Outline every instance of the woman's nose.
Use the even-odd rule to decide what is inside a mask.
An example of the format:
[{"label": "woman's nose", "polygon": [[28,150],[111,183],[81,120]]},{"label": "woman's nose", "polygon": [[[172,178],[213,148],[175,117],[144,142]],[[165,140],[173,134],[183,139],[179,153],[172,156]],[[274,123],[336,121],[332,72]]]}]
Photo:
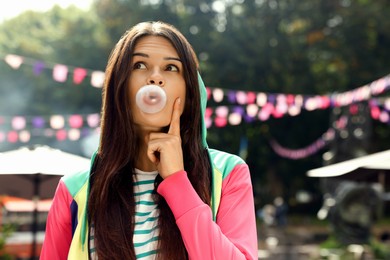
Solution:
[{"label": "woman's nose", "polygon": [[148,80],[148,84],[157,85],[162,87],[163,85],[164,87],[165,81],[161,74],[157,72],[153,72],[155,73],[151,74]]}]

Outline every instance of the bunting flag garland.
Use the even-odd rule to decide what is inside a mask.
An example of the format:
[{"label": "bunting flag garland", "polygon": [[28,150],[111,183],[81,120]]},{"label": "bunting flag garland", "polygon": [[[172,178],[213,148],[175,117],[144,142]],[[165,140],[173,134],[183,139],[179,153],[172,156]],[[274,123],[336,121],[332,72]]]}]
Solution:
[{"label": "bunting flag garland", "polygon": [[25,143],[29,142],[32,138],[41,136],[51,138],[55,138],[59,141],[63,141],[67,140],[76,141],[83,137],[88,136],[89,133],[93,133],[100,130],[100,115],[96,113],[83,115],[78,114],[68,115],[36,116],[13,116],[15,117],[0,116],[0,142],[8,142],[13,143],[20,142]]},{"label": "bunting flag garland", "polygon": [[72,128],[80,128],[86,126],[91,128],[95,128],[99,126],[100,122],[100,115],[97,113],[91,113],[93,114],[79,115],[81,114],[65,115],[52,115],[47,117],[43,116],[16,116],[12,117],[4,116],[0,116],[0,126],[7,128],[7,124],[10,124],[12,130],[22,130],[28,127],[34,129],[41,129],[47,127],[54,129],[60,129],[65,127]]},{"label": "bunting flag garland", "polygon": [[255,92],[251,91],[246,92],[238,90],[224,90],[220,88],[207,88],[208,97],[217,104],[219,103],[226,102],[233,105],[247,105],[256,104],[260,107],[271,106],[276,107],[276,114],[284,114],[288,113],[294,115],[299,111],[303,109],[309,111],[313,111],[319,109],[326,109],[332,107],[348,106],[354,103],[367,101],[378,95],[385,93],[390,89],[390,74],[371,83],[353,90],[342,93],[337,93],[329,95],[309,95],[274,93]]},{"label": "bunting flag garland", "polygon": [[[336,131],[344,130],[347,125],[349,119],[345,116],[341,116],[334,124],[333,128],[328,129],[320,138],[311,144],[304,148],[296,149],[292,149],[286,148],[280,145],[277,141],[273,139],[270,141],[270,145],[276,154],[282,157],[292,159],[300,159],[305,158],[316,153],[322,149],[333,140],[334,140]],[[369,101],[371,116],[374,119],[379,121],[390,125],[390,98],[385,99],[372,99]],[[351,105],[350,110],[355,109],[355,106]]]},{"label": "bunting flag garland", "polygon": [[[273,115],[277,117],[287,113],[294,115],[299,111],[303,109],[310,111],[332,107],[336,107],[347,106],[357,102],[367,101],[373,97],[384,93],[390,89],[390,75],[381,78],[363,86],[353,90],[329,95],[308,95],[276,93],[270,93],[236,90],[231,90],[207,87],[207,94],[208,100],[211,100],[218,104],[224,102],[233,105],[247,105],[256,104],[260,107],[268,106],[269,109],[270,104],[276,108]],[[81,84],[90,75],[90,83],[93,87],[100,88],[103,86],[105,75],[103,71],[92,70],[84,68],[76,67],[60,64],[56,64],[32,59],[13,54],[0,55],[9,66],[16,70],[23,64],[29,65],[33,67],[33,74],[40,75],[44,69],[51,69],[53,80],[60,82],[65,82],[71,78],[74,84]],[[269,114],[266,110],[261,117],[265,118]],[[72,73],[73,77],[68,76]]]},{"label": "bunting flag garland", "polygon": [[22,64],[31,66],[33,70],[34,75],[38,76],[42,73],[44,69],[48,69],[52,70],[52,75],[53,79],[57,82],[63,83],[70,79],[70,74],[73,74],[72,81],[73,79],[73,83],[77,85],[82,83],[90,75],[90,83],[93,87],[100,88],[103,86],[104,78],[104,72],[77,67],[73,67],[68,65],[51,63],[45,61],[41,61],[13,54],[8,54],[6,55],[1,55],[3,59],[11,68],[15,69],[19,69]]},{"label": "bunting flag garland", "polygon": [[[372,118],[386,124],[390,124],[390,98],[375,98],[390,89],[390,74],[384,77],[356,89],[349,91],[327,95],[308,95],[258,92],[206,87],[207,99],[214,102],[218,106],[206,107],[205,118],[206,127],[224,127],[228,125],[239,125],[244,122],[249,123],[255,121],[266,121],[272,118],[281,118],[285,116],[297,116],[304,110],[309,111],[348,106],[353,109],[352,104],[368,101]],[[93,133],[100,132],[100,115],[95,113],[84,115],[79,114],[69,115],[29,116],[0,116],[0,143],[5,142],[15,143],[17,142],[26,143],[35,137],[42,137],[55,138],[59,141],[76,141]],[[102,71],[92,70],[84,68],[46,62],[32,59],[13,54],[0,56],[12,69],[17,70],[24,64],[32,67],[34,75],[38,76],[46,69],[52,70],[52,78],[57,82],[64,82],[71,80],[76,85],[83,83],[89,76],[91,87],[102,88],[106,74]],[[293,159],[299,159],[307,157],[316,153],[323,148],[335,138],[336,131],[345,127],[347,118],[341,117],[334,126],[325,132],[320,138],[304,148],[296,149],[285,148],[275,140],[270,140],[270,145],[275,152],[282,157]]]},{"label": "bunting flag garland", "polygon": [[59,130],[48,128],[38,129],[15,131],[17,130],[4,131],[0,131],[0,143],[4,142],[13,143],[28,143],[32,139],[36,137],[54,138],[58,141],[67,141],[65,140],[73,141],[77,141],[92,134],[96,133],[100,133],[100,128],[93,128],[83,127],[85,128],[74,129],[76,128],[64,129],[57,129]]},{"label": "bunting flag garland", "polygon": [[335,130],[332,128],[330,128],[318,139],[316,141],[304,148],[298,149],[290,149],[282,147],[282,146],[273,139],[269,142],[272,148],[278,155],[282,157],[297,160],[295,159],[300,159],[305,158],[316,153],[323,148],[335,138]]},{"label": "bunting flag garland", "polygon": [[[238,125],[243,122],[248,123],[255,121],[268,121],[271,117],[276,118],[280,118],[284,116],[297,116],[302,112],[302,108],[296,105],[288,106],[284,107],[280,106],[276,106],[271,103],[267,103],[261,107],[256,104],[229,106],[207,107],[205,115],[206,125],[208,128],[212,126],[220,127],[224,127],[227,125]],[[387,104],[381,110],[377,99],[371,99],[370,105],[371,107],[371,115],[373,119],[377,119],[384,123],[389,123],[388,117],[390,104],[390,97],[381,101],[382,103]]]},{"label": "bunting flag garland", "polygon": [[390,126],[390,98],[388,98],[383,100],[373,99],[369,101],[370,111],[371,117],[375,120],[377,120],[383,123],[389,124]]},{"label": "bunting flag garland", "polygon": [[[90,114],[52,115],[48,116],[0,116],[0,130],[2,130],[2,138],[0,138],[0,142],[18,140],[26,140],[20,136],[27,136],[28,133],[35,136],[41,135],[46,136],[53,136],[46,134],[52,131],[59,131],[57,135],[60,137],[64,134],[61,130],[69,131],[71,129],[97,129],[100,124],[100,114],[96,113]],[[271,117],[280,118],[286,115],[292,116],[297,115],[301,112],[300,108],[295,105],[283,110],[274,106],[273,104],[268,103],[261,107],[256,104],[244,105],[207,107],[205,113],[205,121],[207,129],[213,126],[220,128],[229,125],[234,126],[243,123],[250,123],[256,121],[268,121]],[[371,117],[383,123],[390,124],[390,98],[384,99],[371,99],[369,103]],[[335,129],[342,129],[345,127],[347,118],[341,116],[335,124]],[[273,146],[279,151],[284,151],[283,154],[292,153],[291,151],[284,149],[273,140]],[[315,150],[314,147],[320,148],[321,141],[319,141],[308,149]],[[301,150],[296,152],[301,156],[311,154]],[[354,105],[350,105],[350,109],[354,110]],[[71,133],[76,131],[72,130]]]}]

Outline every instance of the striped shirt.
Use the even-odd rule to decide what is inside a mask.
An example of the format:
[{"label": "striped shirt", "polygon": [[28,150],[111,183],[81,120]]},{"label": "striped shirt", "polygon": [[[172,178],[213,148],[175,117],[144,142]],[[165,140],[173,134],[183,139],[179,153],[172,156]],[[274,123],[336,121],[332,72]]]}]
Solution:
[{"label": "striped shirt", "polygon": [[[159,232],[158,223],[159,211],[156,204],[153,199],[154,187],[154,181],[158,173],[157,171],[151,172],[146,172],[136,169],[135,168],[134,183],[134,193],[136,206],[135,211],[135,221],[133,241],[136,257],[137,259],[148,260],[155,259],[157,251],[157,246],[159,238]],[[89,244],[90,242],[90,255],[92,260],[96,260],[97,257],[94,245],[94,229],[91,225]]]}]

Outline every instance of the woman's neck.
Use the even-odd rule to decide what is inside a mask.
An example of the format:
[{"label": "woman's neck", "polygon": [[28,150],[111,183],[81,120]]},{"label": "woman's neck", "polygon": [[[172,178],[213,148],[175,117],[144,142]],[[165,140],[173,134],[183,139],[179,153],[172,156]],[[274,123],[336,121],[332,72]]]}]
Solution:
[{"label": "woman's neck", "polygon": [[138,157],[135,163],[135,167],[140,170],[143,171],[147,172],[156,171],[157,169],[156,165],[151,161],[150,160],[147,155],[148,141],[148,137],[150,133],[149,131],[138,131],[140,132],[139,137],[139,148]]}]

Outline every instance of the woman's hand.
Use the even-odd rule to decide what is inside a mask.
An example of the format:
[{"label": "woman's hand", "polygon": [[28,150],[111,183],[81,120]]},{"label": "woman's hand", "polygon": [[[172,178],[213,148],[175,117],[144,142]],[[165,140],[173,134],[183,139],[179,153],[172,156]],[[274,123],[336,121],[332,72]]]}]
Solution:
[{"label": "woman's hand", "polygon": [[168,133],[151,133],[149,137],[147,154],[149,159],[156,165],[160,175],[164,179],[174,173],[184,169],[182,147],[181,147],[180,124],[180,118],[181,114],[180,105],[181,105],[180,98],[175,100],[169,129]]}]

